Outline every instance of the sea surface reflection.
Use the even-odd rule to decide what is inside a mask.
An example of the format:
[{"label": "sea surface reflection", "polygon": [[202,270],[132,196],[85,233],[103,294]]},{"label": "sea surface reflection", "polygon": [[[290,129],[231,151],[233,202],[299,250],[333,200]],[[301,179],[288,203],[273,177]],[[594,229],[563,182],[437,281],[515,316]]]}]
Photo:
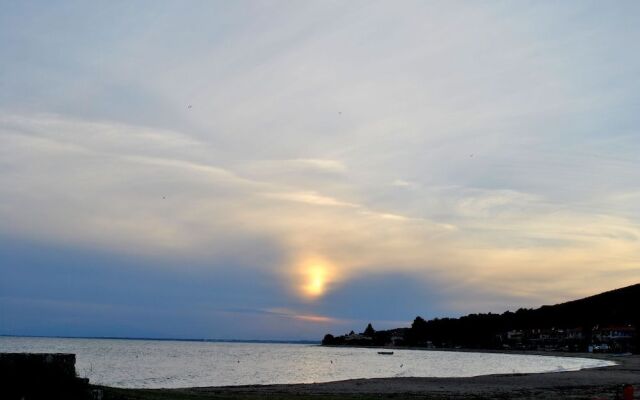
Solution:
[{"label": "sea surface reflection", "polygon": [[406,350],[394,350],[394,355],[378,355],[378,349],[322,347],[316,345],[171,341],[0,337],[0,352],[67,352],[77,354],[77,371],[81,377],[88,377],[92,383],[125,388],[165,388],[261,384],[322,382],[358,378],[393,377],[464,377],[491,374],[565,371],[613,365],[614,363],[598,359],[501,354]]}]

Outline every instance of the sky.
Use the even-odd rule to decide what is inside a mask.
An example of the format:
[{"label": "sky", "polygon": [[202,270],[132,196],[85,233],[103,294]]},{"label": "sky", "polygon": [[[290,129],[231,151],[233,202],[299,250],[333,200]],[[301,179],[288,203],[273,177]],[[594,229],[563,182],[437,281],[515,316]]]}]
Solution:
[{"label": "sky", "polygon": [[328,332],[362,331],[369,321],[377,329],[408,326],[417,315],[427,318],[512,310],[574,299],[640,282],[640,3],[635,1],[481,1],[205,1],[17,2],[0,0],[0,334],[247,339],[319,339]]}]

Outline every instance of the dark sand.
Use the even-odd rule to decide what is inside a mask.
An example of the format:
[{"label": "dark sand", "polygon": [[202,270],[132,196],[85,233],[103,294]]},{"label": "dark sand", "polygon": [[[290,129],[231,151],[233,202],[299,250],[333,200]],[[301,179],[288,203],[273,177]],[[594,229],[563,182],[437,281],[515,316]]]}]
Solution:
[{"label": "dark sand", "polygon": [[490,375],[467,378],[390,378],[360,379],[311,384],[266,385],[145,390],[131,389],[106,389],[106,398],[169,399],[201,399],[212,398],[235,399],[256,399],[260,398],[279,399],[364,399],[409,398],[442,399],[615,399],[624,384],[632,384],[636,390],[636,398],[640,398],[640,355],[624,356],[553,353],[534,353],[528,352],[522,354],[534,354],[560,356],[592,357],[614,361],[619,365],[607,367],[568,372],[529,374]]}]

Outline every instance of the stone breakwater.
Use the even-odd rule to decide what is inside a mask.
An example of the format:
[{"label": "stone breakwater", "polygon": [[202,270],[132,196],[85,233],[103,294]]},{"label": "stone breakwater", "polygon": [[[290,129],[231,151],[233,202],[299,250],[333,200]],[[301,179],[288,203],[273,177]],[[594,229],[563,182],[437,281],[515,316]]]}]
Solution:
[{"label": "stone breakwater", "polygon": [[75,366],[76,360],[75,354],[52,353],[0,353],[0,375],[3,379],[3,384],[0,388],[0,398],[9,400],[18,399],[49,399],[54,398],[77,399],[88,399],[94,397],[89,389],[88,379],[77,378]]}]

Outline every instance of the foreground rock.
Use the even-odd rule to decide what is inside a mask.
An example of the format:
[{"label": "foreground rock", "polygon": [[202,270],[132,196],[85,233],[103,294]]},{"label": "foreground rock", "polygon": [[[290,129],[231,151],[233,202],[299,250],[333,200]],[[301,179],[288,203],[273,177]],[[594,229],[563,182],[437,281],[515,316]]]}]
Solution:
[{"label": "foreground rock", "polygon": [[0,388],[0,398],[9,400],[18,399],[88,399],[93,397],[89,388],[88,379],[77,378],[75,367],[75,355],[57,353],[53,354],[39,353],[0,353],[0,374],[2,381]]}]

